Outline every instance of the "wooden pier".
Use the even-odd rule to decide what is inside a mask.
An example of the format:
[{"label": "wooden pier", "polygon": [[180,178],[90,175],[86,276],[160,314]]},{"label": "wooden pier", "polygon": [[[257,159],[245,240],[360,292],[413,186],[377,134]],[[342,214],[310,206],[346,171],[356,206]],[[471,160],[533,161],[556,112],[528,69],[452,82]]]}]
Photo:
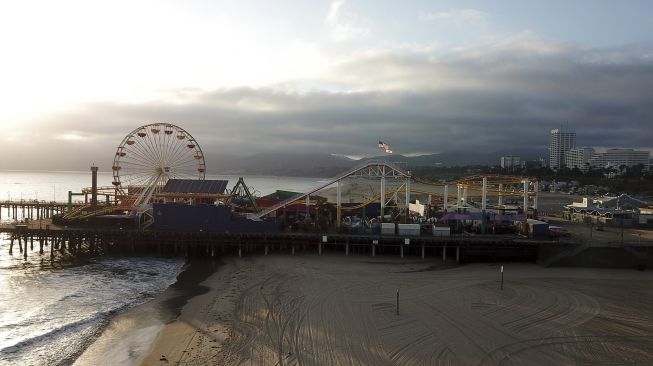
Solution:
[{"label": "wooden pier", "polygon": [[[34,200],[8,200],[4,201],[0,201],[0,220],[3,220],[3,210],[6,210],[8,219],[16,221],[20,219],[36,220],[47,219],[57,214],[62,214],[68,210],[69,204],[60,202],[50,202]],[[76,202],[71,204],[72,207],[77,207],[85,204]]]},{"label": "wooden pier", "polygon": [[505,260],[516,260],[535,261],[540,242],[534,242],[515,236],[458,236],[442,237],[420,236],[411,237],[379,235],[322,234],[312,233],[231,233],[150,231],[103,229],[52,228],[45,229],[26,225],[12,226],[4,225],[0,227],[0,233],[6,233],[9,243],[9,253],[13,254],[17,251],[27,259],[29,252],[43,256],[48,255],[53,259],[57,256],[83,257],[109,255],[145,255],[199,257],[211,257],[225,255],[267,255],[273,252],[291,253],[313,253],[318,255],[337,252],[346,255],[397,255],[402,257],[439,257],[459,262]]}]

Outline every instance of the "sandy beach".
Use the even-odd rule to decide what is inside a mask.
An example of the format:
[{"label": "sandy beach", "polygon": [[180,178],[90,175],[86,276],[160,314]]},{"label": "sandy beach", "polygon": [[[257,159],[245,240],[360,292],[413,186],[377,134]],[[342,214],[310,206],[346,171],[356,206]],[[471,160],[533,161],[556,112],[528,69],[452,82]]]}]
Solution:
[{"label": "sandy beach", "polygon": [[[201,283],[210,290],[189,300],[177,320],[163,327],[141,365],[522,365],[649,364],[653,358],[653,277],[652,273],[630,270],[565,268],[544,268],[533,264],[505,263],[505,288],[500,291],[500,273],[498,264],[474,264],[462,266],[443,266],[439,260],[400,259],[393,257],[368,257],[333,254],[320,257],[311,255],[228,258],[219,270]],[[397,289],[400,293],[399,316],[396,307]]]}]

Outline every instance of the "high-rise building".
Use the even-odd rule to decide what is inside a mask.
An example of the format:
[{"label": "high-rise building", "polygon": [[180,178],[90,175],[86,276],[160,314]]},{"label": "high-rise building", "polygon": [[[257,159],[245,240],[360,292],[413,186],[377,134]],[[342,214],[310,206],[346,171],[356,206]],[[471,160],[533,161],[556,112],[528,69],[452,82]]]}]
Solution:
[{"label": "high-rise building", "polygon": [[570,169],[577,168],[584,172],[588,171],[590,167],[590,160],[595,154],[595,149],[588,147],[581,147],[568,150],[565,155],[565,166]]},{"label": "high-rise building", "polygon": [[549,165],[552,170],[557,170],[565,166],[565,154],[570,150],[576,147],[576,131],[565,131],[561,129],[555,129],[551,130],[550,141],[550,154]]},{"label": "high-rise building", "polygon": [[512,169],[521,167],[521,158],[518,156],[502,156],[500,162],[500,164],[501,168],[506,169]]}]

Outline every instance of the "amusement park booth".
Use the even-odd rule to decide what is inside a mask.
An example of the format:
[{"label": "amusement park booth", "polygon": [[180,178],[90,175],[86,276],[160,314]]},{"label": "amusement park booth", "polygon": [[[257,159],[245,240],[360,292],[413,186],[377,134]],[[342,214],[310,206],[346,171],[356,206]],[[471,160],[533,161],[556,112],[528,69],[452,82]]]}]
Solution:
[{"label": "amusement park booth", "polygon": [[278,231],[276,223],[272,222],[249,220],[235,215],[231,206],[227,204],[229,196],[226,189],[228,181],[224,180],[200,180],[170,179],[163,190],[155,196],[156,200],[153,204],[153,213],[154,221],[152,228],[156,230],[197,231],[217,232],[221,231],[242,232],[271,232]]}]

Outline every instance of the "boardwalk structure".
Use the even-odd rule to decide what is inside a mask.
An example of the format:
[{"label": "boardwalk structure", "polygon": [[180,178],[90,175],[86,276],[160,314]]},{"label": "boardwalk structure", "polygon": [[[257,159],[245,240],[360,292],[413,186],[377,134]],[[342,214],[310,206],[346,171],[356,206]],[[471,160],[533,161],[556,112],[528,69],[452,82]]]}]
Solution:
[{"label": "boardwalk structure", "polygon": [[338,252],[348,255],[354,254],[375,256],[380,255],[418,256],[422,258],[435,256],[460,262],[472,260],[498,259],[535,260],[539,245],[556,243],[526,240],[519,236],[480,235],[476,236],[462,235],[446,237],[406,237],[394,235],[355,235],[331,233],[250,233],[155,231],[63,228],[59,227],[38,228],[33,225],[2,225],[0,233],[5,233],[9,242],[9,252],[13,254],[17,246],[20,253],[27,258],[29,248],[33,252],[36,245],[39,255],[49,254],[52,259],[57,255],[88,256],[103,255],[149,255],[197,257],[204,256],[260,254],[267,255],[272,251],[293,254],[301,252],[321,255],[328,252]]},{"label": "boardwalk structure", "polygon": [[[55,215],[62,214],[70,209],[70,207],[79,207],[84,205],[84,203],[74,203],[52,202],[33,200],[6,200],[4,201],[0,201],[0,220],[6,218],[10,220],[17,221],[21,219],[38,220],[51,218]],[[7,211],[7,216],[3,218],[3,210]]]}]

